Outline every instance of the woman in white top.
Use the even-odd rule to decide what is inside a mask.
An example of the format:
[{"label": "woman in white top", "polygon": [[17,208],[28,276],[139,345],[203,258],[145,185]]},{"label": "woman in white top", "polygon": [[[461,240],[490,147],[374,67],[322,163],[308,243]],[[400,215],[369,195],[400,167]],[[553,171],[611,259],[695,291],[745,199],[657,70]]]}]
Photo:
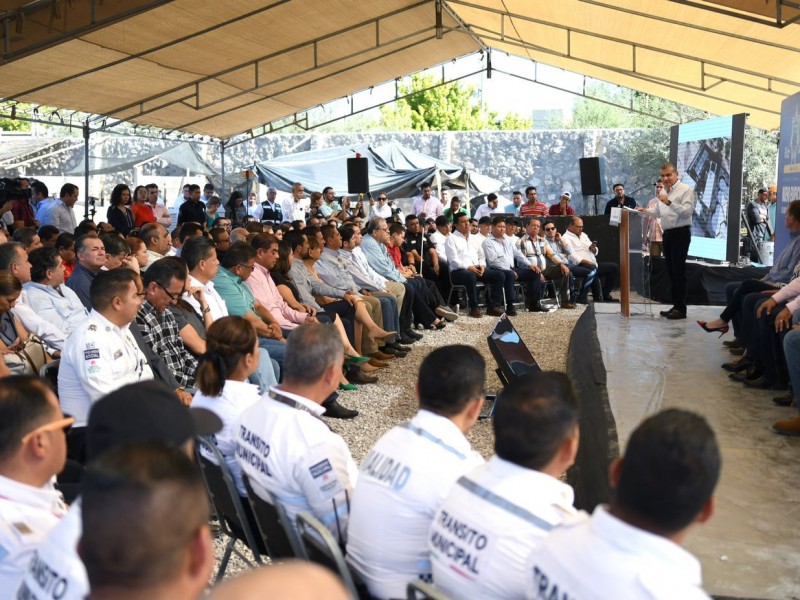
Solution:
[{"label": "woman in white top", "polygon": [[[221,452],[233,476],[240,495],[245,496],[246,492],[241,477],[241,470],[234,457],[236,442],[235,425],[241,413],[260,399],[257,386],[247,382],[248,377],[255,372],[259,364],[259,349],[257,335],[252,325],[242,317],[228,316],[215,321],[206,331],[206,353],[201,357],[197,373],[196,384],[199,390],[192,401],[192,407],[206,408],[217,414],[223,423],[222,429],[214,436],[217,446]],[[213,461],[213,457],[203,451],[204,456]]]}]

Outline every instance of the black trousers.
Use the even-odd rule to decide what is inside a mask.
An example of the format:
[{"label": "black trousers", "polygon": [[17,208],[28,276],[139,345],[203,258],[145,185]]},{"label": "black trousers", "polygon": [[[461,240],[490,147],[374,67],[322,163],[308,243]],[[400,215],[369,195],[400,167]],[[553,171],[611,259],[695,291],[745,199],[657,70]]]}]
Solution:
[{"label": "black trousers", "polygon": [[663,234],[663,250],[668,274],[670,279],[673,308],[685,314],[687,309],[686,302],[687,287],[686,272],[686,263],[691,237],[689,225],[665,230]]}]

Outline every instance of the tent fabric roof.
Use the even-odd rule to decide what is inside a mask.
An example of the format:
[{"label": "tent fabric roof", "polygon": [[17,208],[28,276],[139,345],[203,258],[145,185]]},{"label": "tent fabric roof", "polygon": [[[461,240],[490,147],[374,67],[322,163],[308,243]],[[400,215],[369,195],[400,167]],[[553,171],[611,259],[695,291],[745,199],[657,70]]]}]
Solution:
[{"label": "tent fabric roof", "polygon": [[[90,166],[89,175],[111,174],[132,169],[139,165],[156,159],[160,159],[170,165],[178,167],[192,174],[204,174],[210,176],[216,175],[216,170],[202,158],[193,145],[187,142],[182,142],[163,150],[154,151],[134,157],[130,157],[115,159],[100,159],[90,156]],[[83,157],[80,162],[68,174],[75,175],[84,174],[85,167]]]},{"label": "tent fabric roof", "polygon": [[[437,64],[489,47],[721,114],[748,112],[751,124],[770,129],[778,128],[781,99],[800,90],[800,40],[795,23],[779,28],[677,2],[657,0],[446,0],[442,14],[442,38],[436,39],[436,0],[384,0],[375,3],[352,0],[172,0],[33,54],[0,64],[0,98],[77,110],[171,130],[181,130],[224,139],[312,107]],[[766,13],[782,0],[696,0],[693,4]],[[782,6],[784,16],[792,16],[790,7]],[[120,5],[142,0],[115,0]],[[20,3],[6,2],[6,9]]]}]

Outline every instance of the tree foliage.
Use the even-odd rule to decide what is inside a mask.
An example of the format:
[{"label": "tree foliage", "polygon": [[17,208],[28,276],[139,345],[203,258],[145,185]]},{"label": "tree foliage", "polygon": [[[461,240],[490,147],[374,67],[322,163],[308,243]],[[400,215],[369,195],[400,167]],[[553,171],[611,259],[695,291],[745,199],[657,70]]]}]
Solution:
[{"label": "tree foliage", "polygon": [[394,131],[412,130],[419,131],[445,131],[511,129],[531,129],[531,121],[512,112],[501,119],[496,112],[489,110],[478,98],[474,86],[464,86],[457,82],[437,86],[437,81],[433,76],[414,74],[409,81],[398,86],[399,95],[406,96],[391,104],[381,107],[381,125],[385,130]]},{"label": "tree foliage", "polygon": [[[650,130],[631,144],[631,155],[638,168],[646,172],[655,173],[668,153],[670,123],[682,123],[710,118],[710,113],[668,100],[602,83],[594,83],[586,87],[588,95],[598,99],[580,98],[576,103],[571,123],[566,123],[566,127],[580,129],[611,128],[641,128]],[[753,197],[758,188],[775,182],[777,159],[777,135],[754,127],[747,126],[745,134],[743,194],[745,199]]]}]

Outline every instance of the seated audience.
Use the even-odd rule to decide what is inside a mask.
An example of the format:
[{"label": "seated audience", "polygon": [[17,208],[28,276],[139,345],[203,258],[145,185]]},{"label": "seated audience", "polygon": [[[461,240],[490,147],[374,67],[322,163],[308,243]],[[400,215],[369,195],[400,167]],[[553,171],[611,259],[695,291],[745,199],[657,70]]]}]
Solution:
[{"label": "seated audience", "polygon": [[606,262],[598,262],[596,257],[598,253],[597,245],[583,232],[583,222],[581,218],[572,216],[570,220],[566,231],[561,238],[570,248],[569,259],[572,265],[586,267],[591,270],[585,280],[577,301],[577,302],[585,305],[588,301],[588,293],[590,288],[595,302],[619,302],[611,296],[612,290],[616,287],[619,276],[619,268],[617,264]]},{"label": "seated audience", "polygon": [[541,310],[538,304],[542,293],[541,289],[544,278],[542,271],[543,267],[530,261],[519,249],[511,239],[507,239],[505,235],[506,227],[505,217],[497,216],[492,219],[491,235],[485,239],[482,245],[488,269],[501,273],[506,306],[505,311],[508,316],[516,316],[517,312],[514,306],[516,281],[520,281],[526,284],[525,297],[530,310],[535,311]]},{"label": "seated audience", "polygon": [[495,270],[487,269],[485,259],[481,257],[476,247],[469,243],[469,218],[465,215],[459,215],[455,222],[455,231],[446,238],[445,249],[452,283],[465,286],[468,298],[468,303],[470,311],[469,316],[477,319],[483,315],[478,306],[477,288],[476,283],[480,281],[490,286],[487,314],[493,316],[500,316],[503,312],[503,275]]},{"label": "seated audience", "polygon": [[39,228],[37,232],[41,241],[42,247],[49,248],[53,248],[60,233],[58,229],[51,225],[44,225]]},{"label": "seated audience", "polygon": [[137,275],[126,268],[100,272],[92,282],[90,291],[92,309],[87,318],[69,336],[63,350],[58,376],[58,396],[64,410],[75,418],[75,425],[69,433],[70,457],[81,463],[85,462],[85,431],[88,414],[92,404],[107,394],[127,384],[152,379],[153,373],[129,328],[141,306],[142,298],[136,286]]},{"label": "seated audience", "polygon": [[34,250],[42,247],[42,243],[40,237],[35,229],[31,227],[24,227],[15,230],[12,237],[12,240],[21,244],[24,250],[29,253]]},{"label": "seated audience", "polygon": [[65,417],[53,392],[37,377],[17,376],[4,379],[0,388],[0,587],[5,598],[16,597],[16,591],[31,560],[35,557],[37,548],[47,534],[65,514],[67,509],[62,496],[53,486],[55,476],[62,471],[66,461],[66,442],[64,432],[74,419]]},{"label": "seated audience", "polygon": [[[559,480],[574,462],[578,447],[578,400],[566,374],[550,372],[527,375],[514,380],[505,388],[493,414],[495,454],[488,462],[461,477],[450,490],[433,519],[428,543],[435,585],[452,598],[523,598],[526,588],[525,561],[530,552],[551,530],[575,513],[573,488]],[[453,522],[477,535],[465,537],[454,534]],[[491,547],[491,558],[483,551]],[[459,550],[465,558],[458,558]]]},{"label": "seated audience", "polygon": [[[544,251],[547,266],[544,271],[545,279],[560,282],[559,290],[561,307],[570,309],[575,307],[574,271],[585,268],[570,266],[568,257],[570,252],[568,245],[564,244],[554,222],[549,220],[544,222],[544,238],[539,238],[547,247]],[[528,246],[521,240],[520,245],[522,251],[531,258],[527,253]],[[533,238],[526,230],[526,235],[520,239],[524,240],[527,238],[533,242]],[[539,236],[534,226],[533,236]]]},{"label": "seated audience", "polygon": [[70,278],[66,281],[66,286],[73,290],[87,309],[92,309],[90,290],[93,281],[106,263],[107,258],[104,245],[100,237],[85,235],[75,239],[75,251],[77,259],[77,263]]},{"label": "seated audience", "polygon": [[[194,436],[215,434],[223,426],[219,418],[206,409],[196,408],[185,409],[172,392],[159,383],[150,381],[125,386],[103,398],[93,406],[89,417],[86,434],[87,460],[92,461],[111,449],[133,443],[146,441],[159,442],[178,448],[193,458]],[[53,578],[41,577],[42,572],[58,573],[62,587],[59,598],[63,600],[83,600],[90,592],[85,568],[77,553],[78,543],[82,534],[81,503],[79,498],[55,527],[49,532],[36,550],[36,559],[28,566],[18,593],[21,598],[47,598],[53,591]]]},{"label": "seated audience", "polygon": [[[243,317],[227,316],[217,321],[208,329],[206,339],[207,351],[201,358],[197,373],[197,383],[198,393],[193,397],[192,408],[206,408],[222,419],[223,427],[214,437],[214,441],[222,454],[233,476],[240,495],[247,496],[241,477],[241,468],[235,459],[236,439],[236,425],[241,414],[260,399],[258,387],[246,381],[257,370],[259,350],[257,336],[252,326]],[[216,463],[215,457],[201,446],[201,451],[210,460]]]},{"label": "seated audience", "polygon": [[67,281],[73,272],[76,265],[76,256],[74,244],[75,242],[75,235],[67,233],[63,233],[58,236],[54,246],[58,251],[63,261],[65,272],[65,281]]},{"label": "seated audience", "polygon": [[31,280],[22,286],[27,291],[28,305],[40,316],[68,335],[87,317],[88,311],[73,290],[64,284],[64,275],[63,262],[57,251],[53,248],[41,248],[30,253],[29,258],[31,265]]},{"label": "seated audience", "polygon": [[589,599],[626,598],[654,598],[709,599],[701,588],[701,563],[681,546],[690,530],[712,518],[714,504],[713,493],[720,475],[721,459],[714,433],[704,418],[683,410],[669,409],[646,419],[631,435],[624,456],[617,459],[610,469],[610,480],[615,489],[609,506],[597,506],[590,520],[562,525],[540,544],[529,560],[527,571],[527,599],[556,597]]},{"label": "seated audience", "polygon": [[121,598],[149,600],[158,597],[180,600],[197,600],[207,586],[214,562],[214,547],[208,523],[209,509],[206,489],[195,462],[180,450],[159,442],[133,443],[109,450],[92,463],[85,473],[81,510],[83,531],[78,551],[86,568],[91,590],[88,599]]},{"label": "seated audience", "polygon": [[145,244],[139,237],[129,237],[125,239],[125,241],[128,247],[129,254],[135,259],[138,266],[137,272],[140,272],[146,268],[149,258]]},{"label": "seated audience", "polygon": [[8,242],[0,246],[0,272],[4,271],[16,278],[17,282],[13,284],[15,297],[15,303],[13,307],[9,306],[11,313],[19,320],[26,330],[38,336],[51,349],[55,351],[61,351],[67,335],[47,320],[38,315],[30,305],[24,287],[20,293],[15,286],[22,286],[31,280],[31,266],[27,254],[20,244],[13,242]]},{"label": "seated audience", "polygon": [[159,223],[147,223],[140,229],[139,236],[145,244],[147,250],[148,258],[147,264],[143,271],[156,261],[166,256],[170,248],[170,235],[166,228]]},{"label": "seated audience", "polygon": [[[283,382],[270,390],[270,394],[243,412],[237,428],[236,459],[251,482],[255,493],[268,502],[267,491],[284,504],[292,524],[300,512],[307,511],[321,521],[341,544],[345,543],[349,511],[349,501],[357,472],[357,467],[344,440],[330,429],[320,417],[326,410],[320,405],[338,388],[344,357],[343,347],[333,327],[325,324],[311,323],[300,325],[288,339],[283,370]],[[267,445],[270,453],[263,452]]]},{"label": "seated audience", "polygon": [[174,315],[167,308],[178,300],[184,292],[187,276],[186,262],[176,257],[166,257],[149,266],[142,278],[144,289],[144,300],[136,315],[136,323],[145,341],[154,354],[161,356],[182,388],[194,388],[198,360],[188,351],[180,335],[180,330]]},{"label": "seated audience", "polygon": [[381,437],[363,461],[352,499],[347,548],[347,560],[375,598],[402,598],[408,581],[431,578],[430,560],[427,544],[428,534],[435,512],[456,480],[484,460],[472,450],[465,435],[475,423],[480,413],[484,398],[485,364],[480,354],[470,346],[446,346],[435,350],[425,358],[420,368],[417,384],[419,411],[411,420],[392,429]]},{"label": "seated audience", "polygon": [[123,237],[115,233],[104,235],[100,238],[105,249],[106,255],[106,262],[101,269],[108,270],[123,267],[125,267],[139,274],[140,270],[139,261],[132,256],[128,245]]}]

